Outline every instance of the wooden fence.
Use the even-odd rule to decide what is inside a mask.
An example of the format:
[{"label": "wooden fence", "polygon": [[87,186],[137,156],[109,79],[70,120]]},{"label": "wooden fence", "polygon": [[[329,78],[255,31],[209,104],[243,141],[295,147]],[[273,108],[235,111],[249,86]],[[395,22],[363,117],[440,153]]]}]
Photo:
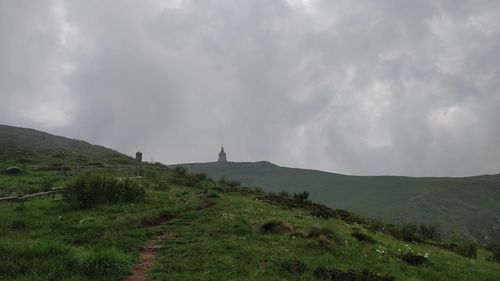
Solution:
[{"label": "wooden fence", "polygon": [[11,204],[15,202],[19,202],[23,203],[28,199],[29,199],[46,195],[48,196],[52,196],[52,199],[55,199],[55,194],[62,191],[65,187],[56,187],[54,188],[53,188],[49,191],[40,192],[32,194],[26,195],[20,196],[22,195],[13,195],[5,197],[0,198],[0,201],[9,201]]}]

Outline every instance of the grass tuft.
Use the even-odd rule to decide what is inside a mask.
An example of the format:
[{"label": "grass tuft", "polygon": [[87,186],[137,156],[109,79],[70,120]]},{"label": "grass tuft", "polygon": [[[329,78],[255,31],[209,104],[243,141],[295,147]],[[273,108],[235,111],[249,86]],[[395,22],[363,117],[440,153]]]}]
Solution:
[{"label": "grass tuft", "polygon": [[87,275],[97,279],[109,276],[123,276],[129,272],[129,264],[132,262],[129,256],[117,250],[113,249],[98,249],[87,253],[81,256],[78,266],[79,270]]}]

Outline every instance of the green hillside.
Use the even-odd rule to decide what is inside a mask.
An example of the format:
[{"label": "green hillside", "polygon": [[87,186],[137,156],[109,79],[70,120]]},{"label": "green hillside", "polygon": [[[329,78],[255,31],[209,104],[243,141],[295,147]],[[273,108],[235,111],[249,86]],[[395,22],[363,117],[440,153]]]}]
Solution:
[{"label": "green hillside", "polygon": [[456,238],[464,236],[485,243],[500,242],[500,205],[498,201],[500,197],[500,175],[492,175],[458,178],[436,178],[428,177],[424,178],[385,176],[351,176],[324,172],[320,171],[280,167],[268,162],[244,163],[229,162],[225,163],[207,163],[181,164],[194,173],[205,173],[216,179],[223,177],[239,181],[246,186],[258,186],[273,192],[286,191],[293,193],[305,190],[309,192],[312,200],[334,207],[345,209],[373,217],[377,217],[391,223],[413,222],[434,223],[438,224],[445,235],[450,238]]},{"label": "green hillside", "polygon": [[[217,183],[203,174],[191,174],[180,168],[170,169],[161,164],[144,163],[139,171],[142,177],[137,183],[125,181],[125,186],[143,189],[146,195],[138,201],[105,201],[83,208],[69,199],[72,190],[86,197],[102,194],[114,199],[116,194],[108,194],[104,183],[122,182],[115,178],[137,175],[135,164],[131,159],[101,147],[51,136],[42,145],[26,136],[27,146],[16,140],[25,138],[11,132],[8,147],[31,147],[23,156],[33,160],[28,164],[19,163],[19,156],[12,152],[2,160],[2,164],[19,164],[24,169],[19,174],[0,173],[0,185],[10,187],[2,192],[19,193],[31,193],[24,185],[43,189],[47,183],[66,187],[63,197],[39,197],[19,202],[0,201],[0,280],[26,281],[31,280],[107,281],[170,280],[267,280],[401,281],[496,281],[500,275],[500,249],[464,244],[452,244],[420,230],[409,227],[402,228],[384,224],[378,221],[308,201],[242,187],[230,182]],[[51,152],[63,150],[69,156],[63,159],[77,165],[80,157],[103,163],[113,163],[121,156],[131,165],[88,165],[86,169],[41,170],[34,168],[50,159],[58,161]],[[241,173],[254,167],[266,180],[275,174],[271,171],[284,169],[280,176],[285,178],[287,170],[267,163],[238,165]],[[36,131],[17,129],[20,133],[40,135]],[[82,179],[89,179],[90,185],[81,184]]]},{"label": "green hillside", "polygon": [[[90,209],[78,209],[61,200],[44,198],[30,200],[21,205],[0,204],[0,280],[247,280],[283,280],[390,281],[394,280],[451,281],[494,281],[500,274],[500,265],[489,260],[493,253],[479,247],[476,257],[465,257],[442,247],[442,243],[426,240],[417,243],[396,239],[387,226],[380,225],[369,220],[306,202],[301,203],[289,198],[240,188],[236,186],[215,186],[214,182],[197,175],[191,175],[163,169],[160,165],[146,165],[143,169],[142,185],[146,187],[146,199],[137,203],[102,204]],[[310,208],[318,208],[332,217],[324,219],[312,214]],[[107,176],[119,176],[114,171],[107,171]],[[131,274],[135,278],[123,279]]]},{"label": "green hillside", "polygon": [[[66,179],[77,173],[91,169],[98,169],[103,170],[111,168],[128,170],[135,169],[135,159],[110,149],[78,140],[57,136],[31,129],[0,125],[0,195],[15,193],[35,192],[45,188],[49,185],[53,186],[62,184]],[[22,177],[14,177],[5,175],[5,169],[13,166],[20,167]]]},{"label": "green hillside", "polygon": [[134,164],[133,159],[120,153],[104,147],[90,144],[86,142],[53,135],[32,129],[21,128],[12,126],[0,125],[0,163],[3,165],[70,165],[77,164],[81,165],[112,164]]}]

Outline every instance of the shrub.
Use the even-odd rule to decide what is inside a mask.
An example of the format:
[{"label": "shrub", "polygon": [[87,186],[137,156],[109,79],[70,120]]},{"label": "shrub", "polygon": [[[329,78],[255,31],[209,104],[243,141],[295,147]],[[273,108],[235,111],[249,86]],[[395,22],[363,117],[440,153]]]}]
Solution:
[{"label": "shrub", "polygon": [[392,227],[390,230],[392,235],[396,238],[400,239],[407,242],[421,242],[422,240],[419,234],[418,230],[418,226],[415,224],[402,224],[404,225]]},{"label": "shrub", "polygon": [[436,225],[416,224],[408,223],[398,226],[391,226],[388,231],[396,238],[403,240],[407,242],[421,242],[427,240],[440,241],[441,236],[439,231],[439,227]]},{"label": "shrub", "polygon": [[254,187],[254,191],[260,193],[264,190],[260,187]]},{"label": "shrub", "polygon": [[241,185],[242,184],[238,181],[235,181],[229,180],[225,177],[222,177],[218,182],[220,186],[224,187],[228,187],[234,189],[238,189]]},{"label": "shrub", "polygon": [[209,198],[218,198],[219,196],[217,193],[213,192],[210,193],[206,196]]},{"label": "shrub", "polygon": [[432,225],[420,224],[419,227],[419,233],[423,238],[435,241],[437,241],[441,240],[441,236],[438,225]]},{"label": "shrub", "polygon": [[111,177],[87,174],[80,176],[71,182],[70,182],[63,192],[63,196],[64,200],[73,205],[75,205],[81,208],[90,208],[102,203],[135,202],[143,199],[145,195],[145,190],[134,181],[129,180],[119,181]]},{"label": "shrub", "polygon": [[263,233],[281,234],[285,234],[290,232],[294,229],[291,225],[286,222],[277,220],[272,220],[268,222],[262,225],[261,224],[260,231]]},{"label": "shrub", "polygon": [[410,252],[400,255],[400,259],[406,263],[412,265],[419,266],[424,264],[428,262],[427,257],[419,254],[411,253],[413,252]]},{"label": "shrub", "polygon": [[185,176],[187,172],[187,169],[185,167],[181,166],[176,166],[174,169],[174,174],[177,176]]},{"label": "shrub", "polygon": [[281,191],[277,194],[284,197],[290,197],[290,196],[289,192],[285,191]]},{"label": "shrub", "polygon": [[129,270],[129,265],[131,261],[130,257],[123,253],[117,250],[111,249],[99,249],[85,254],[81,256],[78,266],[79,270],[84,273],[93,278],[98,279],[111,275],[116,276],[120,276],[126,274]]},{"label": "shrub", "polygon": [[300,274],[304,273],[307,269],[307,265],[301,261],[299,260],[284,260],[279,266],[280,270],[284,272],[295,274]]},{"label": "shrub", "polygon": [[359,280],[368,281],[393,281],[396,279],[392,276],[386,275],[379,275],[370,271],[366,270],[361,271],[357,270],[352,270],[344,271],[333,268],[328,268],[321,266],[314,270],[314,274],[317,278],[321,280],[332,281],[361,281]]},{"label": "shrub", "polygon": [[195,174],[195,176],[198,180],[202,181],[207,179],[207,175],[204,173],[198,173],[200,174]]},{"label": "shrub", "polygon": [[338,213],[334,210],[330,208],[321,205],[317,205],[310,213],[310,215],[315,217],[324,219],[333,218],[331,217],[335,218],[339,217]]},{"label": "shrub", "polygon": [[305,191],[302,192],[294,193],[293,198],[298,201],[301,202],[307,201],[309,197],[309,192]]}]

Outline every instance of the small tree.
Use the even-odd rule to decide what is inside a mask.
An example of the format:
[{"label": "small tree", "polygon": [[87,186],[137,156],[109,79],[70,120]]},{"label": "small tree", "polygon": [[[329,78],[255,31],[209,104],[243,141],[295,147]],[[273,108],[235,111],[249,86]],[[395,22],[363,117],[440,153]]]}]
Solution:
[{"label": "small tree", "polygon": [[308,200],[309,198],[309,192],[305,191],[302,192],[294,193],[294,196],[293,194],[294,199],[300,202],[304,202]]},{"label": "small tree", "polygon": [[174,170],[175,175],[178,176],[185,176],[187,172],[187,169],[185,167],[181,166],[176,166]]}]

